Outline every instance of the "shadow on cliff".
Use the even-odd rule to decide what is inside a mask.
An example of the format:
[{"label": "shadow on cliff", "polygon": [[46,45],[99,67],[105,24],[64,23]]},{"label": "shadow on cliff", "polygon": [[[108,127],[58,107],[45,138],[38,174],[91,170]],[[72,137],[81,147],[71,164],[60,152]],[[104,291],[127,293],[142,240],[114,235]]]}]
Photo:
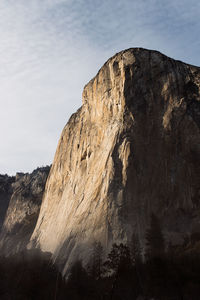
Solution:
[{"label": "shadow on cliff", "polygon": [[43,253],[38,250],[32,250],[24,252],[25,251],[7,258],[3,257],[0,258],[0,299],[16,299],[14,300],[23,299],[66,299],[65,293],[65,288],[66,284],[64,280],[59,272],[56,268],[51,262],[49,253]]},{"label": "shadow on cliff", "polygon": [[100,243],[96,243],[90,260],[87,266],[83,266],[82,262],[78,259],[72,266],[68,278],[63,278],[61,274],[51,262],[51,254],[47,253],[43,253],[38,250],[30,250],[11,257],[0,257],[0,299],[29,299],[86,300],[148,300],[152,299],[157,300],[195,300],[199,299],[200,291],[200,281],[199,277],[200,265],[200,236],[195,236],[185,240],[183,246],[176,246],[168,245],[167,249],[163,249],[162,236],[157,236],[158,243],[154,243],[156,235],[149,229],[145,257],[145,261],[142,257],[142,254],[137,237],[133,237],[134,243],[128,245],[122,244],[113,244],[112,248],[105,261],[103,259],[103,249]]}]

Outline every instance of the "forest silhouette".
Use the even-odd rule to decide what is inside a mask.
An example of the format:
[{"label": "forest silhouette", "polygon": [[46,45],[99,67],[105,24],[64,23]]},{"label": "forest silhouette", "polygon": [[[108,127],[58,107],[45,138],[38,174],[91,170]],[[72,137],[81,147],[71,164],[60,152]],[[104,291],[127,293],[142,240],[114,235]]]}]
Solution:
[{"label": "forest silhouette", "polygon": [[200,238],[199,234],[193,234],[189,237],[185,238],[182,245],[174,245],[169,241],[166,243],[158,218],[152,214],[151,219],[150,226],[146,232],[146,240],[145,249],[142,249],[138,236],[133,234],[131,240],[126,244],[113,244],[111,249],[105,259],[105,251],[99,241],[93,243],[90,259],[87,265],[83,265],[82,260],[77,260],[71,267],[68,278],[63,277],[57,268],[51,261],[50,254],[41,252],[38,250],[31,250],[9,257],[1,257],[0,262],[0,299],[63,299],[76,300],[81,299],[96,300],[148,300],[152,299],[157,300],[198,300],[200,293],[200,251]]}]

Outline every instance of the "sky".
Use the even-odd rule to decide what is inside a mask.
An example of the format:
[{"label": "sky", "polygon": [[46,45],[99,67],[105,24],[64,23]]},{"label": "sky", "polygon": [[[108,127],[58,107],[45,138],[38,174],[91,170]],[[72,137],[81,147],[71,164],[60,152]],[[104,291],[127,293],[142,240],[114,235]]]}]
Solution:
[{"label": "sky", "polygon": [[81,105],[81,98],[83,87],[90,79],[94,77],[106,60],[117,52],[130,47],[140,47],[157,50],[173,58],[195,65],[200,66],[200,0],[194,0],[56,0],[0,0],[0,174],[6,174],[13,175],[17,172],[30,172],[37,167],[52,164],[53,158],[61,132],[69,118]]}]

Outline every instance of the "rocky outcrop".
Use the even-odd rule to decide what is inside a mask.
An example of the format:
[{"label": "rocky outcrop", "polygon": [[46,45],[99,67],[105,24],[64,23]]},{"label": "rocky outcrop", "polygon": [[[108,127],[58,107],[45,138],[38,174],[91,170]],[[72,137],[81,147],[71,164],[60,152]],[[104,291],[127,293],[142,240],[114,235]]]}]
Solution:
[{"label": "rocky outcrop", "polygon": [[[5,219],[2,228],[0,236],[0,254],[3,254],[7,256],[11,254],[14,254],[25,249],[27,244],[34,229],[38,217],[45,185],[49,171],[50,167],[44,167],[34,170],[31,174],[17,173],[15,177],[4,176],[4,182],[1,187],[5,190],[5,195],[4,202],[8,204],[5,211]],[[3,206],[1,204],[1,215]],[[5,178],[7,179],[5,184]],[[7,202],[5,199],[9,199]],[[0,192],[0,197],[2,194]]]},{"label": "rocky outcrop", "polygon": [[145,232],[152,212],[159,216],[166,236],[178,243],[184,235],[200,230],[200,96],[199,92],[200,84],[200,68],[171,59],[158,52],[137,48],[120,52],[107,61],[95,77],[85,87],[83,93],[83,105],[70,119],[63,131],[60,139],[47,183],[40,213],[30,246],[35,245],[43,250],[52,252],[55,259],[62,264],[64,274],[70,263],[77,258],[83,258],[86,262],[90,254],[90,245],[95,239],[101,242],[107,250],[113,242],[127,241],[135,231],[144,242]]},{"label": "rocky outcrop", "polygon": [[15,181],[15,177],[13,176],[4,175],[0,175],[0,230],[1,230],[5,217],[9,203],[13,191],[12,187],[12,183]]}]

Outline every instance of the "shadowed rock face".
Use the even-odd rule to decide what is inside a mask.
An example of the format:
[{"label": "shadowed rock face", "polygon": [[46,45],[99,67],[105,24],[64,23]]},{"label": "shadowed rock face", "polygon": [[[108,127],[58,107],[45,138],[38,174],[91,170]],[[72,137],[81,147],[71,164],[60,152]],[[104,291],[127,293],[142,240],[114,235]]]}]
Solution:
[{"label": "shadowed rock face", "polygon": [[13,177],[6,175],[0,175],[0,230],[1,230],[5,217],[9,203],[13,191],[12,187],[12,183],[16,180],[15,179],[14,175]]},{"label": "shadowed rock face", "polygon": [[[17,173],[15,177],[11,177],[7,176],[7,182],[10,182],[9,188],[5,194],[9,201],[5,213],[5,220],[4,220],[0,236],[0,253],[6,255],[14,254],[20,251],[25,249],[28,242],[34,229],[38,217],[45,185],[46,181],[49,171],[50,167],[42,167],[44,168],[39,168],[33,171],[31,174]],[[9,185],[4,183],[4,190]],[[2,211],[2,205],[1,207],[1,213]],[[5,175],[1,177],[5,177]]]},{"label": "shadowed rock face", "polygon": [[46,187],[39,218],[31,242],[45,251],[50,251],[59,262],[63,263],[63,272],[65,273],[70,263],[78,257],[82,257],[86,262],[90,254],[90,246],[94,239],[101,241],[107,250],[113,242],[128,241],[133,232],[137,232],[140,238],[144,242],[145,231],[149,223],[149,216],[153,212],[160,218],[166,237],[170,236],[173,241],[178,243],[186,233],[200,231],[200,99],[199,91],[200,81],[200,68],[177,61],[167,57],[156,51],[134,48],[119,53],[107,61],[95,77],[85,87],[83,93],[83,105],[70,119],[62,132]]}]

